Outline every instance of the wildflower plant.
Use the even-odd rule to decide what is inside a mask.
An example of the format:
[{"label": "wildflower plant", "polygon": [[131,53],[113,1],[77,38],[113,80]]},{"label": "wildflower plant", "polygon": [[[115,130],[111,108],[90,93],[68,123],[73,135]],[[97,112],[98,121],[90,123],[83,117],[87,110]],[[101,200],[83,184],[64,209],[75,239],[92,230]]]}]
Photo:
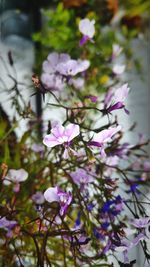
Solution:
[{"label": "wildflower plant", "polygon": [[[50,266],[62,266],[66,267],[79,266],[134,266],[136,259],[129,256],[129,252],[140,243],[145,259],[143,266],[149,265],[150,253],[148,245],[150,218],[147,211],[146,205],[150,203],[144,194],[143,188],[149,186],[148,174],[150,169],[148,155],[144,149],[149,143],[148,139],[134,144],[125,143],[123,139],[125,132],[134,129],[124,129],[117,118],[116,113],[126,111],[126,101],[130,87],[127,83],[121,84],[120,80],[114,75],[114,79],[109,90],[103,97],[97,93],[97,95],[87,94],[86,85],[88,78],[92,73],[92,67],[90,63],[90,58],[83,58],[71,59],[70,55],[62,52],[51,52],[42,64],[40,78],[34,75],[32,79],[37,91],[43,95],[49,95],[50,99],[46,104],[49,109],[50,119],[49,123],[43,123],[42,138],[37,134],[39,122],[29,104],[24,102],[24,106],[20,105],[19,99],[21,94],[18,90],[18,81],[13,77],[14,85],[8,92],[15,92],[13,103],[22,119],[28,119],[28,129],[24,133],[21,139],[16,138],[12,148],[12,136],[19,123],[7,122],[7,134],[1,130],[1,151],[0,238],[1,253],[0,260],[1,266],[35,266],[39,267]],[[96,40],[94,40],[94,20],[86,31],[85,26],[91,22],[85,18],[79,25],[79,30],[83,33],[82,46],[80,39],[76,48],[85,49],[85,46],[91,45],[96,46]],[[56,109],[64,111],[63,119],[56,121],[51,118],[51,114]],[[121,53],[122,49],[119,46],[112,44],[112,62],[114,57]],[[78,88],[74,85],[80,79],[84,79],[84,84]],[[122,72],[122,66],[118,71],[120,76]],[[138,160],[139,164],[134,167]]]}]

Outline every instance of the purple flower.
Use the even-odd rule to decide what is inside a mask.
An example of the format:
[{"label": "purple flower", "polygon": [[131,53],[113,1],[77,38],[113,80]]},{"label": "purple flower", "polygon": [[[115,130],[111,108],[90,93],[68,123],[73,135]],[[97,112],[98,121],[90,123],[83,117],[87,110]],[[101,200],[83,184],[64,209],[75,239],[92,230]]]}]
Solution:
[{"label": "purple flower", "polygon": [[72,200],[72,196],[70,192],[64,192],[61,190],[56,186],[57,187],[51,187],[47,189],[44,193],[44,196],[45,200],[49,202],[50,203],[54,202],[58,202],[60,206],[60,212],[59,210],[60,216],[61,216],[65,215],[67,211],[68,207],[70,204]]},{"label": "purple flower", "polygon": [[64,76],[75,76],[75,75],[88,69],[90,65],[90,62],[87,60],[75,60],[72,59],[68,60],[68,61],[64,63],[60,63],[57,67],[57,69],[58,73]]},{"label": "purple flower", "polygon": [[17,222],[13,220],[9,220],[5,217],[1,217],[3,218],[0,218],[0,228],[5,228],[3,229],[9,230],[13,229],[17,224]]},{"label": "purple flower", "polygon": [[43,204],[45,200],[44,197],[43,193],[39,191],[37,192],[33,195],[32,194],[32,198],[33,202],[34,202],[39,205]]},{"label": "purple flower", "polygon": [[80,46],[84,45],[88,40],[92,40],[93,37],[95,33],[95,29],[94,24],[95,24],[95,20],[91,20],[91,21],[87,18],[83,19],[82,19],[79,24],[79,31],[83,34],[83,38],[80,41]]},{"label": "purple flower", "polygon": [[7,174],[7,175],[4,180],[4,184],[6,185],[10,185],[12,183],[19,184],[19,183],[24,181],[28,178],[28,174],[27,171],[26,171],[23,169],[14,170],[16,169],[10,169]]},{"label": "purple flower", "polygon": [[125,105],[124,103],[128,95],[130,88],[129,88],[127,83],[125,84],[119,88],[118,88],[113,94],[112,89],[108,91],[108,95],[107,93],[104,101],[104,103],[105,107],[108,113],[109,113],[115,110],[124,108],[125,112],[128,114],[129,114],[128,110],[125,109]]},{"label": "purple flower", "polygon": [[43,84],[47,90],[60,91],[64,88],[65,84],[63,81],[63,80],[62,76],[53,74],[45,73],[44,72],[41,76],[41,80]]},{"label": "purple flower", "polygon": [[79,127],[78,125],[74,124],[69,124],[68,126],[64,127],[59,123],[58,123],[52,128],[51,133],[51,134],[45,136],[43,140],[43,142],[46,146],[51,148],[56,146],[59,145],[65,144],[69,146],[71,140],[78,136],[80,132]]},{"label": "purple flower", "polygon": [[137,228],[144,228],[150,225],[150,217],[142,217],[144,218],[136,219],[132,219],[130,222],[131,224]]},{"label": "purple flower", "polygon": [[52,74],[56,74],[58,65],[61,63],[64,63],[68,61],[69,59],[70,61],[70,56],[67,54],[59,54],[55,52],[51,53],[50,53],[47,58],[47,60],[43,62],[43,70],[45,73]]},{"label": "purple flower", "polygon": [[92,146],[96,146],[101,148],[101,153],[104,158],[106,155],[104,149],[104,145],[109,142],[112,141],[112,137],[118,132],[121,130],[121,126],[119,125],[115,128],[109,127],[111,128],[102,131],[98,133],[94,133],[94,135],[92,141],[90,141],[90,145]]},{"label": "purple flower", "polygon": [[150,171],[150,162],[148,161],[147,161],[143,163],[143,167],[145,171]]},{"label": "purple flower", "polygon": [[93,182],[94,178],[93,179],[92,173],[90,173],[87,171],[83,169],[79,168],[74,172],[73,172],[70,174],[74,182],[75,183],[80,186],[81,185],[85,185],[89,183]]},{"label": "purple flower", "polygon": [[83,72],[89,67],[90,63],[88,60],[72,60],[68,54],[59,54],[54,52],[48,55],[47,60],[43,62],[43,72],[41,76],[41,80],[46,90],[61,90],[64,88],[65,84],[64,76],[68,76],[68,82],[70,78],[81,72]]},{"label": "purple flower", "polygon": [[91,100],[91,102],[96,103],[98,99],[98,97],[93,95],[88,95],[84,97],[87,98]]}]

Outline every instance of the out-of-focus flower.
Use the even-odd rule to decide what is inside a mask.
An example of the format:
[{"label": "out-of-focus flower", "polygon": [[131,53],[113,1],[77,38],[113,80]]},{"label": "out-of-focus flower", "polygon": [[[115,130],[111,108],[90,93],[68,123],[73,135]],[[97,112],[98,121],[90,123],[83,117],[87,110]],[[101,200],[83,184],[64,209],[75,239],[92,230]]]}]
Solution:
[{"label": "out-of-focus flower", "polygon": [[98,99],[98,97],[94,95],[88,95],[84,97],[91,100],[91,102],[96,103]]},{"label": "out-of-focus flower", "polygon": [[68,61],[64,63],[60,63],[57,67],[57,71],[62,75],[67,76],[74,76],[79,73],[82,72],[83,72],[89,68],[90,64],[91,63],[87,60],[75,60],[72,59],[68,60]]},{"label": "out-of-focus flower", "polygon": [[61,216],[65,215],[69,206],[70,205],[72,200],[72,196],[70,192],[64,192],[61,190],[56,186],[57,187],[51,187],[47,189],[44,193],[44,196],[45,200],[49,202],[50,203],[54,202],[58,202],[60,206],[60,212],[59,210],[60,216]]},{"label": "out-of-focus flower", "polygon": [[94,133],[94,135],[92,139],[93,140],[89,142],[89,145],[92,146],[100,147],[101,154],[104,158],[106,155],[104,149],[105,144],[111,141],[112,141],[112,137],[121,130],[122,127],[119,124],[118,126],[113,128],[111,127],[108,129],[102,131],[98,133]]},{"label": "out-of-focus flower", "polygon": [[48,54],[47,60],[43,62],[43,70],[45,73],[52,74],[56,74],[58,65],[61,63],[66,63],[69,59],[70,61],[70,56],[67,54],[62,54],[64,53],[60,54],[55,52]]},{"label": "out-of-focus flower", "polygon": [[68,146],[69,146],[71,140],[78,136],[80,132],[79,127],[78,125],[74,124],[69,124],[68,126],[64,127],[59,123],[58,123],[52,128],[51,133],[51,134],[45,136],[43,140],[43,142],[46,146],[51,147],[51,148],[55,146],[64,144]]},{"label": "out-of-focus flower", "polygon": [[31,147],[31,149],[35,152],[40,153],[44,152],[44,148],[43,145],[34,143]]},{"label": "out-of-focus flower", "polygon": [[28,177],[28,175],[27,171],[26,171],[23,169],[14,170],[16,169],[10,169],[7,174],[7,175],[4,179],[3,183],[6,185],[10,185],[12,182],[14,185],[14,190],[15,192],[19,192],[20,188],[20,182],[24,182]]},{"label": "out-of-focus flower", "polygon": [[143,167],[145,171],[150,171],[150,161],[147,161],[143,163]]},{"label": "out-of-focus flower", "polygon": [[119,56],[123,49],[120,45],[116,44],[113,44],[112,49],[112,60],[113,60],[118,56]]},{"label": "out-of-focus flower", "polygon": [[65,85],[65,82],[69,82],[72,76],[74,76],[79,73],[84,72],[90,66],[90,62],[87,60],[80,60],[71,59],[69,55],[67,54],[59,54],[55,52],[49,54],[46,61],[43,62],[43,72],[41,76],[41,80],[46,90],[55,90],[59,91],[63,89]]},{"label": "out-of-focus flower", "polygon": [[6,236],[10,238],[11,238],[13,234],[13,230],[17,225],[18,223],[14,220],[9,220],[5,217],[1,217],[3,218],[0,218],[0,229],[3,229],[7,231],[7,235]]},{"label": "out-of-focus flower", "polygon": [[43,193],[39,191],[37,192],[33,195],[32,194],[32,198],[33,202],[39,205],[43,204],[45,200],[44,197]]},{"label": "out-of-focus flower", "polygon": [[114,74],[119,75],[123,74],[123,73],[125,70],[126,66],[124,65],[119,64],[115,64],[112,69]]},{"label": "out-of-focus flower", "polygon": [[60,91],[64,88],[65,84],[63,81],[63,80],[62,76],[53,74],[45,73],[44,72],[41,76],[41,80],[43,84],[47,90]]},{"label": "out-of-focus flower", "polygon": [[120,109],[124,109],[126,113],[130,113],[129,112],[126,108],[125,110],[125,105],[124,103],[128,95],[130,88],[129,88],[127,83],[125,84],[120,87],[113,93],[111,88],[109,92],[108,90],[108,95],[107,93],[104,101],[104,105],[108,113],[109,113],[115,110]]},{"label": "out-of-focus flower", "polygon": [[150,225],[150,217],[142,217],[144,218],[137,219],[133,219],[130,221],[131,225],[132,225],[137,228],[144,228]]},{"label": "out-of-focus flower", "polygon": [[74,182],[75,183],[80,186],[81,185],[85,185],[89,183],[93,182],[94,178],[92,175],[93,174],[83,169],[79,168],[74,172],[73,172],[70,174]]},{"label": "out-of-focus flower", "polygon": [[95,20],[91,20],[91,21],[87,18],[83,19],[82,19],[79,24],[79,30],[83,35],[82,39],[80,41],[80,46],[84,45],[87,41],[92,39],[95,33],[95,29],[94,24],[95,24]]},{"label": "out-of-focus flower", "polygon": [[8,230],[9,229],[10,229],[14,228],[17,224],[17,222],[13,220],[9,220],[5,217],[1,217],[3,218],[0,218],[0,228],[4,228]]},{"label": "out-of-focus flower", "polygon": [[69,85],[73,85],[75,89],[81,90],[84,86],[85,80],[83,78],[79,77],[80,78],[75,78],[77,79],[73,78],[69,80]]}]

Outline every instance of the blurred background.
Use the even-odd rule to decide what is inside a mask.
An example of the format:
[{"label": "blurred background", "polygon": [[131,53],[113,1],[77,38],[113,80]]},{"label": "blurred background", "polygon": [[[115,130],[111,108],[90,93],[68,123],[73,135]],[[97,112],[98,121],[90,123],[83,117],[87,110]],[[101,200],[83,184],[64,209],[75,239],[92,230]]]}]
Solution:
[{"label": "blurred background", "polygon": [[[62,114],[47,110],[45,104],[42,100],[41,94],[37,92],[31,97],[35,90],[32,84],[32,74],[34,73],[40,76],[42,69],[42,63],[50,52],[54,51],[70,53],[72,57],[84,56],[84,51],[77,48],[79,38],[78,23],[81,18],[88,17],[96,20],[97,26],[95,45],[90,46],[87,55],[91,53],[91,61],[95,68],[89,81],[88,91],[91,92],[91,84],[95,85],[97,95],[102,95],[109,87],[110,78],[109,61],[108,59],[114,43],[118,43],[123,49],[122,56],[116,59],[116,63],[125,62],[126,66],[126,72],[121,76],[121,80],[129,82],[131,89],[127,102],[127,107],[130,111],[130,116],[120,113],[120,120],[125,128],[130,128],[134,122],[137,124],[136,130],[137,136],[143,134],[146,138],[150,136],[150,66],[150,0],[65,0],[61,1],[51,0],[0,0],[0,68],[1,72],[0,79],[0,90],[1,114],[4,112],[8,119],[12,120],[15,115],[15,107],[6,89],[12,88],[14,82],[13,78],[17,79],[18,83],[18,88],[22,92],[23,98],[29,101],[38,118],[43,124],[45,120],[52,118],[58,119]],[[18,138],[21,137],[28,124],[28,119],[24,119],[20,124],[20,128],[16,132]],[[138,267],[142,267],[143,259],[139,252],[135,250],[135,257],[138,261]],[[129,132],[125,139],[132,143],[136,142],[135,134]],[[10,63],[13,59],[13,64]]]}]

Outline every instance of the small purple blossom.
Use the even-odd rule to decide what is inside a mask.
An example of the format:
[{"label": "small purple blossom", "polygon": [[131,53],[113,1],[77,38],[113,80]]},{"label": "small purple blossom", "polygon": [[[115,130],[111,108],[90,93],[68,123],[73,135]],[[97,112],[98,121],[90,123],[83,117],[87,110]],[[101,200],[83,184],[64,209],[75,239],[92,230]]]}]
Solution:
[{"label": "small purple blossom", "polygon": [[92,40],[93,37],[95,33],[95,29],[94,24],[95,24],[95,20],[91,20],[91,21],[87,18],[83,19],[82,19],[79,24],[79,30],[83,35],[82,39],[80,41],[80,46],[84,45],[88,40]]},{"label": "small purple blossom", "polygon": [[45,136],[43,140],[43,142],[46,146],[51,148],[56,146],[59,145],[65,144],[69,146],[71,140],[78,136],[80,132],[79,127],[78,125],[74,124],[70,124],[65,127],[64,127],[59,123],[57,123],[52,129],[50,134]]},{"label": "small purple blossom", "polygon": [[21,168],[22,169],[15,170],[17,169],[10,169],[7,174],[7,175],[4,180],[4,184],[6,185],[10,185],[12,183],[19,184],[17,183],[23,182],[28,178],[28,174],[26,170],[25,172],[25,170]]},{"label": "small purple blossom", "polygon": [[102,131],[98,133],[94,133],[94,135],[92,141],[90,141],[90,146],[96,146],[101,148],[101,154],[104,158],[106,155],[106,154],[104,150],[104,148],[105,144],[111,141],[112,141],[113,136],[120,131],[122,127],[119,124],[118,126],[113,128],[111,127],[108,129]]},{"label": "small purple blossom", "polygon": [[75,183],[80,186],[81,185],[85,185],[90,183],[93,182],[94,178],[93,179],[92,173],[91,173],[86,170],[79,168],[74,172],[73,172],[70,174],[74,182]]},{"label": "small purple blossom", "polygon": [[137,228],[144,228],[150,225],[150,217],[142,217],[144,218],[137,219],[133,219],[130,221],[131,225],[132,225]]},{"label": "small purple blossom", "polygon": [[112,88],[109,90],[108,95],[107,93],[104,101],[104,103],[105,107],[108,113],[112,112],[113,111],[118,109],[122,109],[123,108],[128,115],[129,113],[129,111],[125,109],[125,105],[124,103],[128,95],[130,88],[129,88],[127,83],[123,85],[119,88],[113,93]]},{"label": "small purple blossom", "polygon": [[12,231],[17,225],[18,223],[14,220],[9,220],[5,217],[1,217],[0,220],[0,230],[1,228],[7,231],[7,235],[5,236],[9,237],[12,237],[13,232]]},{"label": "small purple blossom", "polygon": [[49,202],[50,203],[54,202],[58,202],[60,206],[60,212],[59,210],[60,216],[64,216],[65,215],[70,204],[72,200],[72,196],[70,192],[64,192],[61,190],[56,186],[57,187],[51,187],[47,189],[44,193],[44,196],[45,200]]},{"label": "small purple blossom", "polygon": [[88,95],[84,97],[91,100],[91,102],[96,103],[98,99],[98,97],[94,95]]},{"label": "small purple blossom", "polygon": [[87,60],[75,60],[72,59],[68,60],[68,61],[64,63],[60,63],[57,67],[57,72],[62,75],[65,76],[74,76],[81,72],[83,72],[89,68],[90,64],[91,63]]},{"label": "small purple blossom", "polygon": [[43,204],[45,200],[44,197],[43,193],[39,191],[37,192],[36,193],[32,195],[32,199],[34,203],[39,205]]}]

